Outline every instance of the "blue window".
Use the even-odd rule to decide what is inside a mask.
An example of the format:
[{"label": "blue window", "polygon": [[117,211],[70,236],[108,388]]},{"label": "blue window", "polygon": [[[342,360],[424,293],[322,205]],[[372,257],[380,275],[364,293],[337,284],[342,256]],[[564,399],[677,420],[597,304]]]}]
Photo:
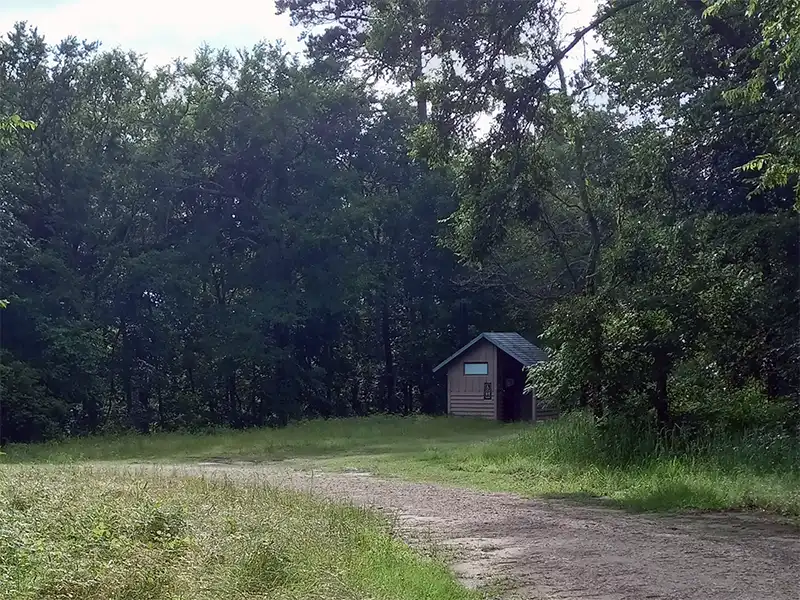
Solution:
[{"label": "blue window", "polygon": [[464,375],[488,375],[488,363],[484,362],[464,362]]}]

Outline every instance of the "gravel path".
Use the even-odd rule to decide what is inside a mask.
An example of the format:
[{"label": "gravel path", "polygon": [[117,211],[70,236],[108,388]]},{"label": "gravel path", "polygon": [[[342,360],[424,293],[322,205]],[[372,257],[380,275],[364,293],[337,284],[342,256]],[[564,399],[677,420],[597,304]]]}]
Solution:
[{"label": "gravel path", "polygon": [[332,473],[292,471],[278,465],[208,464],[168,466],[177,475],[196,475],[262,482],[300,489],[386,511],[395,514],[411,543],[435,542],[453,551],[454,570],[465,584],[476,587],[490,584],[492,598],[627,600],[663,599],[720,600],[800,600],[800,531],[793,525],[754,515],[716,514],[685,516],[660,516],[632,514],[612,509],[582,506],[559,501],[533,500],[506,493],[490,493],[431,484],[377,478],[364,473]]}]

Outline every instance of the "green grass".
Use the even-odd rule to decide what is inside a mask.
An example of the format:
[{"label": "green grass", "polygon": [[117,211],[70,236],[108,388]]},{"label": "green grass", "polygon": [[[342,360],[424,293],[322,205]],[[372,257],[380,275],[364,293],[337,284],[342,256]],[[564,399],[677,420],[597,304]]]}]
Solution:
[{"label": "green grass", "polygon": [[378,417],[298,423],[283,429],[224,432],[208,435],[174,434],[91,438],[55,444],[9,447],[6,460],[13,462],[36,461],[112,460],[181,461],[214,458],[257,460],[290,459],[299,466],[313,466],[335,470],[354,468],[386,475],[515,492],[530,496],[567,498],[583,502],[600,502],[636,510],[674,511],[689,510],[760,510],[800,517],[800,443],[787,437],[730,436],[718,435],[688,443],[680,439],[662,440],[650,430],[634,430],[624,422],[599,430],[584,415],[571,415],[553,423],[509,425],[471,419]]},{"label": "green grass", "polygon": [[429,447],[444,448],[508,435],[528,429],[526,425],[508,425],[484,420],[422,417],[373,416],[365,418],[318,420],[299,422],[277,429],[222,430],[203,433],[158,433],[145,436],[133,434],[68,439],[62,442],[8,445],[5,449],[7,462],[62,462],[112,460],[132,460],[165,461],[211,459],[220,457],[243,460],[277,460],[300,457],[340,457],[350,455],[414,455]]},{"label": "green grass", "polygon": [[391,524],[375,513],[261,485],[238,485],[195,478],[177,478],[153,474],[134,474],[72,465],[58,466],[6,465],[0,468],[0,599],[141,600],[182,599],[330,599],[465,600],[479,596],[459,586],[441,561],[421,557],[391,535]]}]

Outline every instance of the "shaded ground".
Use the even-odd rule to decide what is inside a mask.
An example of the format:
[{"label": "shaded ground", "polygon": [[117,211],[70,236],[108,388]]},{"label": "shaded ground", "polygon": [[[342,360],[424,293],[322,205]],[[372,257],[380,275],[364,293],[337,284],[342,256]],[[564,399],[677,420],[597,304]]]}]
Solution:
[{"label": "shaded ground", "polygon": [[[177,474],[220,477],[292,487],[384,510],[396,516],[404,536],[423,547],[429,540],[453,552],[455,571],[468,586],[488,586],[490,597],[516,598],[628,600],[659,599],[724,600],[797,600],[800,596],[800,531],[793,525],[754,515],[718,514],[683,516],[638,515],[605,508],[580,506],[561,500],[532,500],[505,493],[490,493],[437,485],[376,478],[364,473],[326,473],[288,470],[284,465],[204,464],[167,466]],[[165,467],[136,465],[143,469]]]}]

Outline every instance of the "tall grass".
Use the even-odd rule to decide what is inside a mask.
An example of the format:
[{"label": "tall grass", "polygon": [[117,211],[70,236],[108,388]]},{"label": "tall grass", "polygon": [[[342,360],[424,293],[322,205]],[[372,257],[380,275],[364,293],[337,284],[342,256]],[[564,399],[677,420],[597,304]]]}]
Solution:
[{"label": "tall grass", "polygon": [[7,466],[0,468],[0,600],[61,599],[65,600],[260,599],[304,599],[465,600],[479,596],[460,587],[441,562],[420,556],[391,536],[391,524],[375,513],[261,485],[247,485],[146,474],[124,473],[80,467]]},{"label": "tall grass", "polygon": [[739,468],[744,465],[763,471],[790,471],[800,466],[800,444],[797,439],[783,433],[754,431],[736,434],[724,431],[717,431],[704,434],[689,434],[677,429],[665,434],[644,423],[612,418],[598,425],[585,413],[571,413],[560,419],[530,429],[496,447],[502,453],[517,453],[553,462],[624,467],[681,458],[690,458],[710,461],[720,468]]},{"label": "tall grass", "polygon": [[455,473],[454,479],[497,489],[508,489],[538,496],[559,496],[585,500],[593,499],[641,510],[722,509],[762,509],[800,517],[800,442],[788,436],[749,433],[736,435],[722,432],[701,437],[675,433],[665,436],[653,428],[618,420],[598,426],[587,416],[577,413],[555,421],[535,426],[514,436],[489,443],[475,444],[445,452],[434,452],[421,459],[428,465],[421,469],[410,464],[406,467],[423,475],[426,468],[440,477],[443,472]]}]

